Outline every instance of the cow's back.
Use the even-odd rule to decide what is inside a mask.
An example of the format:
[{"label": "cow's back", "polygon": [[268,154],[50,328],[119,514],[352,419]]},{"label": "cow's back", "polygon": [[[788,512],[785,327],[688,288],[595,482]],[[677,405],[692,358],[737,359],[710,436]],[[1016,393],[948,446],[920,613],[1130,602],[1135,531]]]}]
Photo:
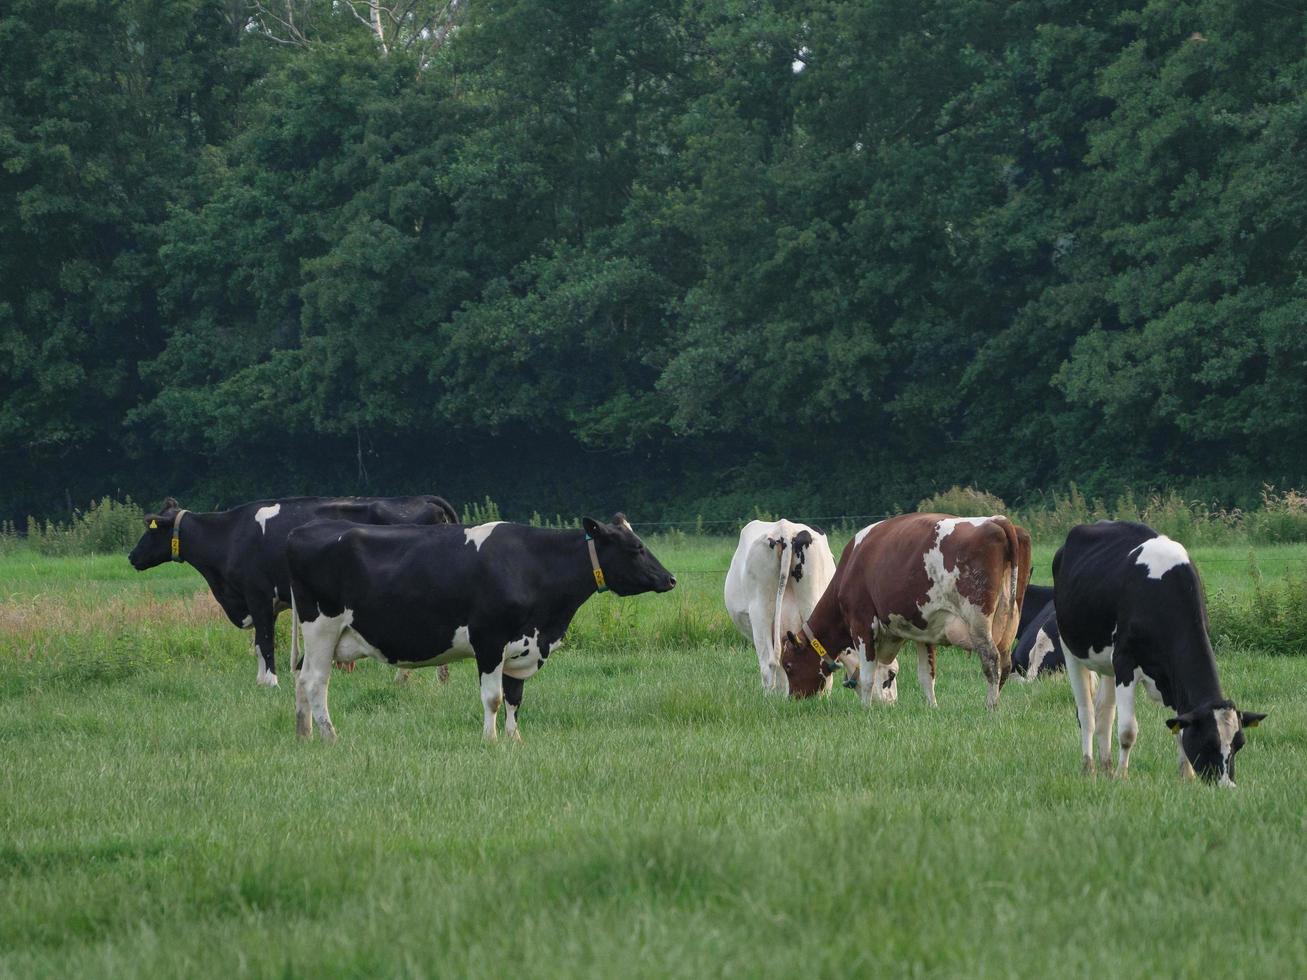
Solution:
[{"label": "cow's back", "polygon": [[1102,521],[1072,528],[1053,560],[1055,603],[1062,640],[1075,655],[1086,657],[1091,650],[1105,650],[1111,643],[1130,582],[1129,572],[1130,552],[1146,541],[1158,536],[1156,532],[1142,524],[1116,521]]}]

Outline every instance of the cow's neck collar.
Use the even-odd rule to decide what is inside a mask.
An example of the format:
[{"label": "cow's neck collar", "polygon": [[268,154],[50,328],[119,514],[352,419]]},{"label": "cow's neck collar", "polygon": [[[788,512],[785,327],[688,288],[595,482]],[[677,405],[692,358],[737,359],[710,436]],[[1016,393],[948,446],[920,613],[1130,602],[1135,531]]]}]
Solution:
[{"label": "cow's neck collar", "polygon": [[592,568],[592,574],[597,592],[601,593],[609,591],[598,557],[595,543],[590,534],[586,533],[585,539]]},{"label": "cow's neck collar", "polygon": [[816,636],[809,622],[805,622],[801,631],[803,635],[807,638],[809,644],[825,665],[833,671],[836,665],[836,661],[829,653],[825,647]]},{"label": "cow's neck collar", "polygon": [[171,544],[171,560],[174,562],[183,562],[180,552],[180,523],[183,515],[190,512],[184,509],[179,509],[175,515],[173,521]]}]

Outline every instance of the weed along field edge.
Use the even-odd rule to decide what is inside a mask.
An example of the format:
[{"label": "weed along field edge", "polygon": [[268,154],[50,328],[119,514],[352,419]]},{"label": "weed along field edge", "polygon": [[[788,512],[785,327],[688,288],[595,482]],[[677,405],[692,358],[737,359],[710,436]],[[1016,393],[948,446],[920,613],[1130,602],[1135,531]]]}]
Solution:
[{"label": "weed along field edge", "polygon": [[[1196,544],[1191,551],[1205,582],[1223,686],[1242,705],[1270,713],[1239,757],[1239,788],[1228,793],[1179,780],[1164,707],[1144,703],[1129,781],[1081,777],[1073,701],[1063,678],[1006,685],[997,713],[987,713],[977,658],[947,647],[939,652],[938,709],[930,712],[906,675],[897,705],[864,708],[850,690],[802,703],[762,696],[755,654],[726,618],[721,587],[735,539],[674,534],[646,539],[680,584],[667,596],[595,596],[582,607],[563,646],[525,690],[523,744],[482,744],[475,668],[455,663],[448,686],[426,669],[405,686],[374,662],[332,677],[331,702],[341,739],[333,747],[295,739],[292,685],[256,688],[248,635],[230,627],[192,569],[168,565],[137,575],[122,556],[49,557],[16,547],[0,559],[0,976],[236,975],[589,976],[898,974],[1000,976],[1207,973],[1215,962],[1277,977],[1307,972],[1304,812],[1307,545]],[[1032,580],[1047,585],[1053,547],[1038,541]],[[285,663],[289,616],[280,619],[278,651]]]}]

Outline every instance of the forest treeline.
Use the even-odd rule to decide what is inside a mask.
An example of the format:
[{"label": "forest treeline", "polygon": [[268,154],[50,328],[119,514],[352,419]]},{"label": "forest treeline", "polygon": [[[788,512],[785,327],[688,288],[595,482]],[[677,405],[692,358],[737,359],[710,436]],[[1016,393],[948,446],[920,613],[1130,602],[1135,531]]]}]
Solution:
[{"label": "forest treeline", "polygon": [[888,511],[955,483],[982,485],[1015,502],[1073,481],[1092,495],[1177,486],[1208,500],[1244,504],[1263,486],[1307,483],[1307,18],[1293,3],[914,0],[747,2],[740,0],[395,0],[2,0],[0,33],[0,516],[51,515],[110,493],[150,501],[171,492],[197,508],[292,492],[438,492],[460,502],[491,494],[510,514],[624,507],[640,518],[747,515],[756,506],[807,515]]}]

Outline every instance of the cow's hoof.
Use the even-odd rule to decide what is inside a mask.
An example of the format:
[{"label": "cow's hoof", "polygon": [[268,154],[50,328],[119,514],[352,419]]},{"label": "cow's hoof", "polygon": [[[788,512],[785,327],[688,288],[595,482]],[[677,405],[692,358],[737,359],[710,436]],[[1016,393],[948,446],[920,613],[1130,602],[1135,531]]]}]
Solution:
[{"label": "cow's hoof", "polygon": [[843,687],[854,690],[857,690],[858,686],[857,680],[853,678],[846,678],[843,682]]},{"label": "cow's hoof", "polygon": [[257,685],[272,688],[279,687],[278,676],[272,673],[267,673],[257,678]]},{"label": "cow's hoof", "polygon": [[1096,768],[1093,759],[1087,757],[1083,759],[1082,766],[1082,774],[1091,777],[1096,775]]}]

